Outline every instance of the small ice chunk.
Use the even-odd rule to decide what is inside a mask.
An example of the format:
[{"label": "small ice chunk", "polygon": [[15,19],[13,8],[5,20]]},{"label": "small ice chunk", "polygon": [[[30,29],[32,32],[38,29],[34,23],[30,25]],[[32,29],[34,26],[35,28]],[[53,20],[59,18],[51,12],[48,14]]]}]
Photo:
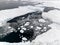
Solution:
[{"label": "small ice chunk", "polygon": [[42,32],[47,31],[47,28],[45,27],[40,31]]},{"label": "small ice chunk", "polygon": [[24,37],[21,39],[25,41],[28,39]]},{"label": "small ice chunk", "polygon": [[37,21],[42,22],[47,22],[43,19],[40,19]]},{"label": "small ice chunk", "polygon": [[21,28],[24,30],[26,30],[26,28]]},{"label": "small ice chunk", "polygon": [[48,29],[45,27],[42,29],[45,31]]},{"label": "small ice chunk", "polygon": [[40,30],[42,28],[37,26],[37,27],[35,28]]},{"label": "small ice chunk", "polygon": [[33,26],[30,26],[30,28],[33,28]]},{"label": "small ice chunk", "polygon": [[41,23],[40,26],[43,26]]},{"label": "small ice chunk", "polygon": [[45,26],[44,29],[47,29]]},{"label": "small ice chunk", "polygon": [[25,26],[20,26],[22,28]]},{"label": "small ice chunk", "polygon": [[30,23],[31,22],[26,22],[24,26],[28,26]]},{"label": "small ice chunk", "polygon": [[20,30],[21,33],[24,33],[24,30]]},{"label": "small ice chunk", "polygon": [[11,29],[10,25],[8,28]]},{"label": "small ice chunk", "polygon": [[20,30],[20,28],[17,29]]},{"label": "small ice chunk", "polygon": [[14,31],[9,31],[12,32]]}]

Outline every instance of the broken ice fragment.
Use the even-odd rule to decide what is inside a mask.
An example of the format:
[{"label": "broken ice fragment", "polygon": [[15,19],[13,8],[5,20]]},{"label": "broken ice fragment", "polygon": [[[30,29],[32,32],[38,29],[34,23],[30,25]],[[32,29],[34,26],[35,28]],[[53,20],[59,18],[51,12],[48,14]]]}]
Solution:
[{"label": "broken ice fragment", "polygon": [[26,28],[21,28],[24,30],[26,30]]},{"label": "broken ice fragment", "polygon": [[44,27],[45,31],[47,28],[48,27]]},{"label": "broken ice fragment", "polygon": [[20,30],[20,33],[24,33],[24,30]]},{"label": "broken ice fragment", "polygon": [[24,37],[21,39],[25,41],[28,39]]},{"label": "broken ice fragment", "polygon": [[43,19],[40,19],[37,21],[42,22],[47,22]]},{"label": "broken ice fragment", "polygon": [[8,28],[11,29],[10,25]]},{"label": "broken ice fragment", "polygon": [[33,26],[30,26],[30,28],[33,28]]},{"label": "broken ice fragment", "polygon": [[37,26],[37,27],[35,28],[40,30],[42,28]]},{"label": "broken ice fragment", "polygon": [[20,26],[22,28],[25,26]]},{"label": "broken ice fragment", "polygon": [[20,28],[17,29],[20,30]]},{"label": "broken ice fragment", "polygon": [[24,26],[28,26],[30,23],[31,22],[26,22]]}]

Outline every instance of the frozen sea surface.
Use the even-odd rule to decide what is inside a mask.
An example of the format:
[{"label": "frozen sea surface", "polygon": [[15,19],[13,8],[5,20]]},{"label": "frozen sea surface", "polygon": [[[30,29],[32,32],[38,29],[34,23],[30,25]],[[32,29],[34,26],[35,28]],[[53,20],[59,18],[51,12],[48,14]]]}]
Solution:
[{"label": "frozen sea surface", "polygon": [[[22,42],[21,43],[7,43],[7,42],[0,42],[0,45],[60,45],[60,36],[59,36],[60,35],[60,26],[59,23],[60,23],[58,19],[59,18],[60,11],[59,10],[52,10],[52,11],[50,11],[48,13],[47,12],[45,13],[45,12],[43,12],[43,16],[45,19],[47,16],[46,17],[44,15],[49,15],[49,14],[52,14],[52,17],[54,17],[54,18],[51,19],[51,16],[48,16],[49,18],[54,22],[50,25],[49,26],[53,28],[51,29],[49,31],[43,34],[36,37],[36,39],[31,42],[31,43],[30,42],[26,42],[26,43]],[[28,13],[28,12],[33,12],[39,9],[40,11],[39,6],[42,6],[42,5],[37,5],[34,7],[34,6],[24,6],[24,7],[15,8],[15,9],[1,10],[0,13],[1,16],[0,16],[0,22],[2,26],[2,23],[6,22],[8,18],[9,20],[17,16],[19,16]],[[45,2],[43,7],[45,6],[48,6],[48,7],[55,7],[55,8],[60,8],[60,5],[57,5],[60,4],[60,2]],[[58,15],[56,20],[56,16],[54,17],[54,15]],[[43,10],[43,8],[41,8]],[[57,13],[55,14],[55,12]],[[33,9],[33,10],[32,9]],[[36,9],[36,10],[35,10]],[[53,20],[52,19],[53,19]],[[55,19],[55,20],[54,20]],[[56,21],[57,20],[57,21]],[[57,21],[58,21],[58,22]]]}]

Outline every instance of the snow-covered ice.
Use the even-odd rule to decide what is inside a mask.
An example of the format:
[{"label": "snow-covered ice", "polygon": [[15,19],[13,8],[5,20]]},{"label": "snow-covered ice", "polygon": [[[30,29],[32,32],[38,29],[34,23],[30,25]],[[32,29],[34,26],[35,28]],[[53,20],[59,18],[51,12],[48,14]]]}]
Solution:
[{"label": "snow-covered ice", "polygon": [[[25,42],[17,43],[10,43],[4,42],[0,42],[0,45],[48,45],[46,44],[51,45],[60,45],[60,35],[59,37],[60,33],[60,24],[59,26],[60,22],[59,19],[60,21],[60,17],[59,13],[60,15],[60,10],[53,10],[48,12],[46,13],[47,12],[43,12],[43,14],[42,14],[44,18],[48,18],[49,19],[53,22],[55,22],[48,26],[52,27],[52,29],[51,29],[47,32],[41,35],[37,36],[35,40],[34,40],[30,43],[31,42],[27,42],[23,43]],[[40,6],[45,6],[59,8],[60,9],[60,1],[56,2],[58,1],[54,2],[56,1],[48,1],[46,2],[41,5],[36,5],[35,7],[33,6],[23,6],[18,8],[5,10],[1,10],[0,13],[1,16],[0,16],[0,26],[3,26],[1,25],[2,23],[1,22],[3,22],[7,21],[8,18],[9,20],[17,16],[19,16],[25,14],[29,12],[33,12],[34,11],[42,9],[40,10],[44,11],[42,10],[45,8],[40,8]],[[34,2],[39,2],[41,1],[34,0],[33,2],[36,1]],[[22,33],[24,32],[22,31],[21,31]],[[43,2],[42,0],[41,2]],[[30,0],[30,1],[31,1],[32,0]],[[33,29],[33,26],[32,27]],[[19,28],[18,27],[18,29],[19,29]]]},{"label": "snow-covered ice", "polygon": [[58,10],[54,10],[50,11],[46,13],[45,12],[42,14],[43,18],[51,20],[53,22],[60,24],[60,20],[59,22],[60,18],[60,11]]},{"label": "snow-covered ice", "polygon": [[[60,35],[59,37],[60,33],[60,25],[58,25],[54,23],[48,26],[52,27],[52,29],[51,29],[47,32],[43,34],[36,37],[36,38],[32,43],[32,45],[38,45],[38,43],[42,43],[43,45],[47,44],[46,45],[50,43],[52,43],[55,41],[59,41],[60,41]],[[57,43],[59,42],[57,42],[55,42]],[[53,44],[51,44],[51,45],[52,45]],[[60,43],[59,43],[59,44],[60,44]]]}]

